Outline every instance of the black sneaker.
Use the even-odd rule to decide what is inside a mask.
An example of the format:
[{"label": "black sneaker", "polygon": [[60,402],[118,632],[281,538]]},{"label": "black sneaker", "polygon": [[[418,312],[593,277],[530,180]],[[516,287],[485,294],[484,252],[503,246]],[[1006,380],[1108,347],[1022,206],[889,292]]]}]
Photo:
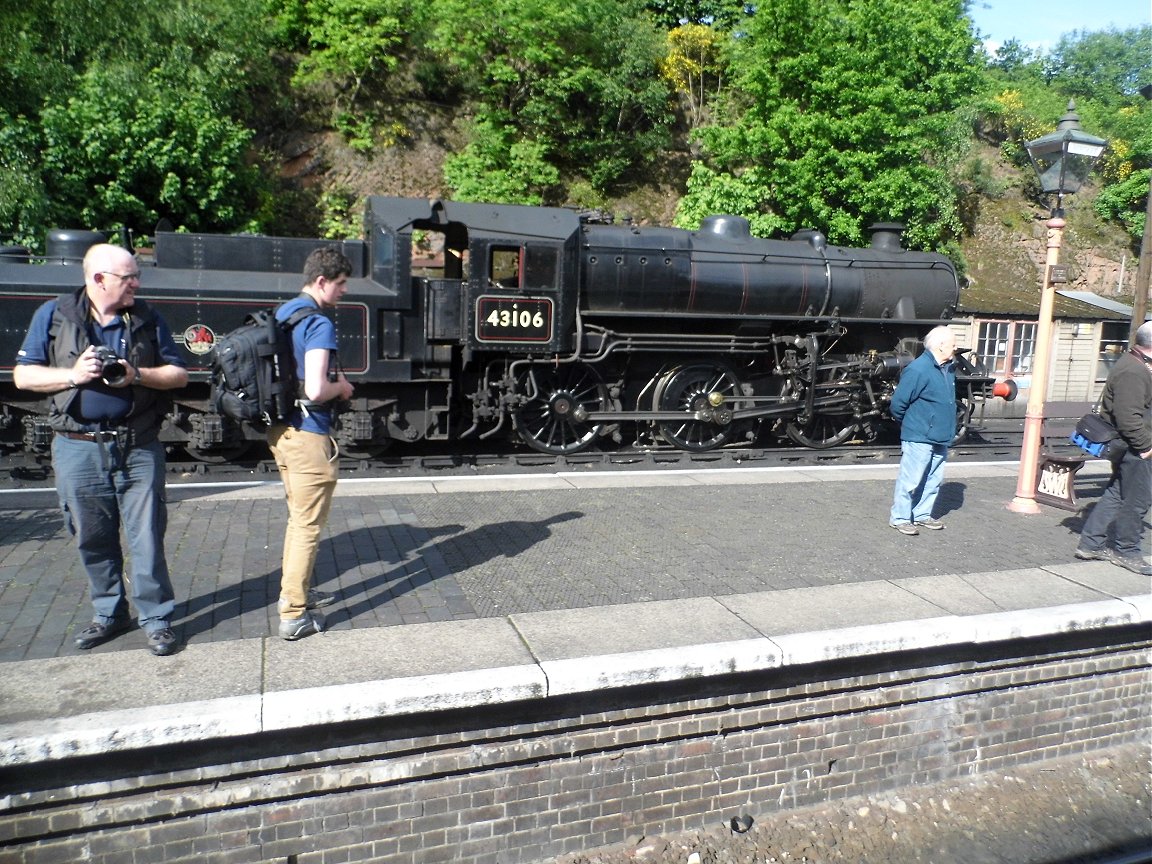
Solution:
[{"label": "black sneaker", "polygon": [[78,649],[87,650],[105,642],[130,629],[132,625],[131,619],[123,619],[104,624],[94,621],[86,628],[78,634],[75,640],[75,645]]},{"label": "black sneaker", "polygon": [[148,648],[153,655],[160,656],[166,656],[175,653],[179,647],[179,643],[173,631],[169,628],[163,628],[158,630],[150,631],[147,635]]}]

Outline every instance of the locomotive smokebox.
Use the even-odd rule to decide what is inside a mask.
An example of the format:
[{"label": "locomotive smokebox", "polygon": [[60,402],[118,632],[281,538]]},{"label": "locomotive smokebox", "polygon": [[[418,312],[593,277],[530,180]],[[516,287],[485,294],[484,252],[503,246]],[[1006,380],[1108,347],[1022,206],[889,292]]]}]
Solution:
[{"label": "locomotive smokebox", "polygon": [[47,233],[45,258],[47,263],[80,265],[88,249],[93,245],[106,242],[108,238],[104,233],[86,230],[60,229],[52,229]]}]

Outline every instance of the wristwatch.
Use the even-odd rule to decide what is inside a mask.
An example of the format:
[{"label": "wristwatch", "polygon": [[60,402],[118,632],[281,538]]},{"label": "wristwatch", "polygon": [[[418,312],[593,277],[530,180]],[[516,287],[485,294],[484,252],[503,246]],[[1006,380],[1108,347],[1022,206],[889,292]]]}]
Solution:
[{"label": "wristwatch", "polygon": [[135,374],[132,381],[132,385],[139,385],[142,379],[142,375],[140,370],[138,367],[134,367],[135,371]]}]

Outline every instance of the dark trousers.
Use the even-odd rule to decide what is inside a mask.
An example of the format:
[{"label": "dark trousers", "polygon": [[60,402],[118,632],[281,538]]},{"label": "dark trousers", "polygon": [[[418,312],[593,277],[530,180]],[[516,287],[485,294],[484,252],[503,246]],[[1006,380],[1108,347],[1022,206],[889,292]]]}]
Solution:
[{"label": "dark trousers", "polygon": [[1120,460],[1113,461],[1111,479],[1100,499],[1087,518],[1081,535],[1080,548],[1097,551],[1106,547],[1110,525],[1114,531],[1113,548],[1117,554],[1126,558],[1142,556],[1143,526],[1144,518],[1152,504],[1152,460],[1143,459],[1129,448]]}]

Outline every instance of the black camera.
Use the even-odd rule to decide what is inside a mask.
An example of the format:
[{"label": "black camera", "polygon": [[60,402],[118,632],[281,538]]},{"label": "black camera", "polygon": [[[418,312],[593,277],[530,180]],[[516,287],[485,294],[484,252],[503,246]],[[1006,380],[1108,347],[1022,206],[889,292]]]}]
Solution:
[{"label": "black camera", "polygon": [[96,346],[95,357],[101,362],[101,377],[106,384],[113,386],[121,383],[127,375],[127,369],[122,360],[113,349],[103,346]]}]

